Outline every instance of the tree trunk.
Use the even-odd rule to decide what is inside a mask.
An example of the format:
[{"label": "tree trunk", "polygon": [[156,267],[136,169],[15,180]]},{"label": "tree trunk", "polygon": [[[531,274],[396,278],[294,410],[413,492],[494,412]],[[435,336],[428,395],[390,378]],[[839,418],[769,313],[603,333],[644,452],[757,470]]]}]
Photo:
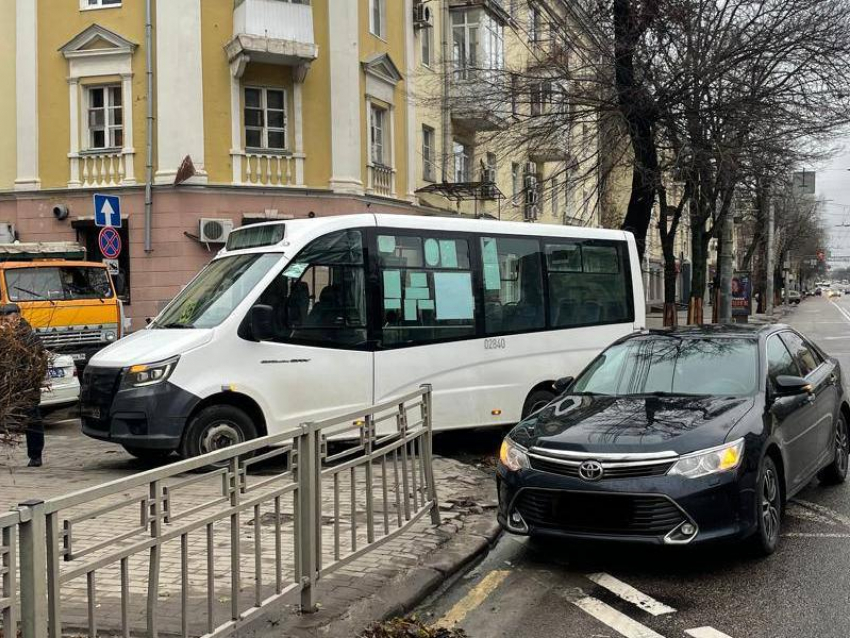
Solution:
[{"label": "tree trunk", "polygon": [[678,324],[678,309],[676,303],[676,282],[677,278],[675,254],[675,234],[671,233],[662,233],[662,249],[664,260],[664,327],[676,327]]}]

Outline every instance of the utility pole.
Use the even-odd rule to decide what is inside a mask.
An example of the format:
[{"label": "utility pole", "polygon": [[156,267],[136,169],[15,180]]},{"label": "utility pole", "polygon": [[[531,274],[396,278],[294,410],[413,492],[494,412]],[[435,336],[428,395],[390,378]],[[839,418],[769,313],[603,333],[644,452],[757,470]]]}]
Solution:
[{"label": "utility pole", "polygon": [[774,307],[774,220],[775,212],[772,197],[768,203],[768,218],[766,256],[765,314],[769,317],[773,315]]},{"label": "utility pole", "polygon": [[729,210],[722,221],[719,263],[718,323],[730,323],[732,319],[731,289],[733,270],[733,253],[732,249],[733,239],[733,216]]}]

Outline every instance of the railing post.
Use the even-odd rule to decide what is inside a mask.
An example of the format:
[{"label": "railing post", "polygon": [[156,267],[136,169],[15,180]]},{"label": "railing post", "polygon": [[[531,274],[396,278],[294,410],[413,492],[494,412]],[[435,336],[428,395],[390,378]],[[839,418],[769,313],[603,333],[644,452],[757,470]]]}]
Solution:
[{"label": "railing post", "polygon": [[21,638],[47,638],[47,568],[46,545],[46,521],[43,500],[29,500],[19,504],[18,510],[20,518],[19,530],[20,534],[20,600]]},{"label": "railing post", "polygon": [[301,589],[301,613],[312,613],[316,611],[315,589],[317,570],[316,548],[317,544],[316,534],[318,529],[316,495],[320,469],[317,460],[317,432],[313,423],[303,423],[304,432],[298,437],[298,463],[297,472],[299,507],[297,524],[299,529],[299,550],[301,573],[299,574]]},{"label": "railing post", "polygon": [[428,484],[427,491],[429,499],[432,503],[431,512],[431,520],[433,525],[438,525],[442,522],[439,510],[437,493],[433,470],[432,433],[432,386],[429,384],[423,384],[420,388],[423,393],[422,399],[423,413],[423,419],[426,431],[424,438],[424,458],[426,479]]}]

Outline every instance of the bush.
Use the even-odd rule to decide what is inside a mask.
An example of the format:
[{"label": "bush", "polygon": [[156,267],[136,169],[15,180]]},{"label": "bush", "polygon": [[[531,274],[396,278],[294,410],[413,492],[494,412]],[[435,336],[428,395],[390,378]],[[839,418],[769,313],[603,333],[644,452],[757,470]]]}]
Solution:
[{"label": "bush", "polygon": [[409,618],[396,618],[383,622],[374,624],[362,633],[358,638],[468,638],[466,633],[459,629],[448,629],[440,627],[427,626],[413,616]]},{"label": "bush", "polygon": [[30,411],[40,401],[40,390],[44,382],[48,365],[48,354],[25,322],[5,322],[0,319],[0,446],[16,444],[27,427]]}]

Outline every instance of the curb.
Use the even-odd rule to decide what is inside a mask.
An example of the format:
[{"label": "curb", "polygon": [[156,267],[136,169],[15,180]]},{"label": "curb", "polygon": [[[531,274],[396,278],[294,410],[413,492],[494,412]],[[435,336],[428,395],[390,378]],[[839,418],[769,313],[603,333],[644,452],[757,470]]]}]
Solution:
[{"label": "curb", "polygon": [[463,528],[424,559],[421,564],[391,580],[372,596],[365,600],[352,606],[346,615],[322,625],[314,635],[329,636],[335,638],[354,638],[371,623],[407,614],[454,576],[488,552],[498,539],[502,531],[495,518],[485,514],[466,517]]}]

